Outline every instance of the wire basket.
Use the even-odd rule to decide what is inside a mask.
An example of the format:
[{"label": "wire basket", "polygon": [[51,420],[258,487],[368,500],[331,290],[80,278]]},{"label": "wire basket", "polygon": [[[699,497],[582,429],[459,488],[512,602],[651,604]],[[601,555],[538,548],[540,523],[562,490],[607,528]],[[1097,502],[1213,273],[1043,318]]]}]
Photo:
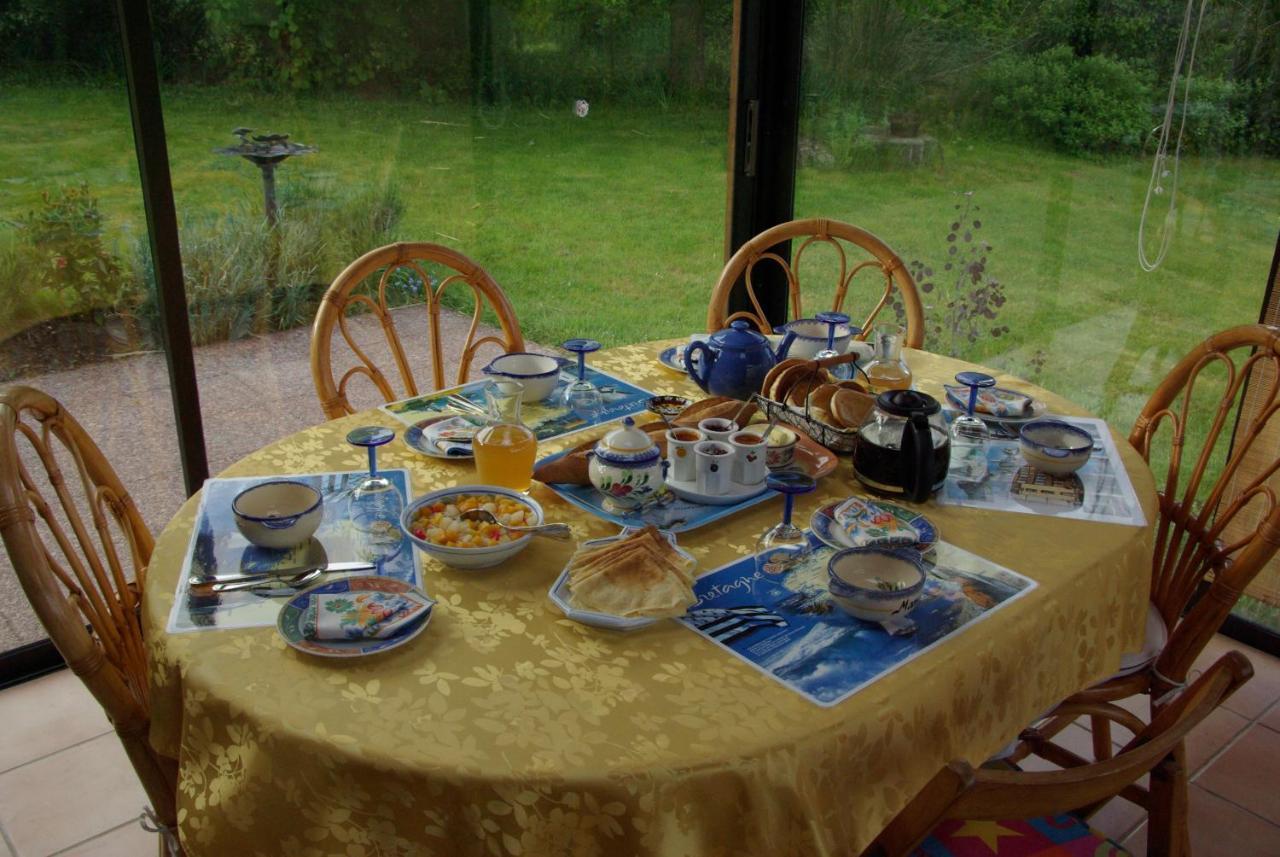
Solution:
[{"label": "wire basket", "polygon": [[856,445],[857,437],[857,429],[840,429],[815,419],[807,413],[808,405],[801,411],[787,404],[767,398],[756,392],[749,400],[758,407],[770,421],[776,421],[800,429],[823,446],[835,453],[852,453]]}]

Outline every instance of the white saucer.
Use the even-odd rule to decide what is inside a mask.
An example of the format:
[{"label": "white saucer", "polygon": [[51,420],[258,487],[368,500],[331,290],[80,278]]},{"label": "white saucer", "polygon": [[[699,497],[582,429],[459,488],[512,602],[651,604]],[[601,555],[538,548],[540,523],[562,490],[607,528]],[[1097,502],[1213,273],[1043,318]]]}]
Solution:
[{"label": "white saucer", "polygon": [[730,480],[727,493],[716,495],[704,494],[698,491],[696,481],[675,480],[669,476],[665,480],[665,484],[680,498],[689,502],[705,505],[733,505],[755,497],[767,490],[767,481],[763,480],[755,485],[744,485]]}]

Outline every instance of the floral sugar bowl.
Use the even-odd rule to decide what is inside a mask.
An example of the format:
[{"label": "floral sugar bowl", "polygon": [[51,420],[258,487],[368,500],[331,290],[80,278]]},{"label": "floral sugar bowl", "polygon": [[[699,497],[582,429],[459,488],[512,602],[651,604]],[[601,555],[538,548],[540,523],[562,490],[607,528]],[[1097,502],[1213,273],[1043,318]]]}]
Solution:
[{"label": "floral sugar bowl", "polygon": [[663,467],[660,448],[645,432],[636,427],[633,419],[627,416],[622,426],[610,432],[598,442],[591,456],[588,472],[592,485],[607,497],[607,505],[616,510],[630,510],[639,507],[664,488]]}]

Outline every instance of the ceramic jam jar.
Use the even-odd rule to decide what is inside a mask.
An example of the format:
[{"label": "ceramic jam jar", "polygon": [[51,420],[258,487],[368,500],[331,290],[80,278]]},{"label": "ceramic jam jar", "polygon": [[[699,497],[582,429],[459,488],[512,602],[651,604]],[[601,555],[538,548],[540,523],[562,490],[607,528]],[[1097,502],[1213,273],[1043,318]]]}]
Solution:
[{"label": "ceramic jam jar", "polygon": [[633,418],[627,416],[622,426],[608,433],[597,444],[591,456],[588,471],[591,484],[607,498],[608,505],[618,510],[629,510],[639,507],[664,488],[663,467],[660,448],[645,432],[636,427]]}]

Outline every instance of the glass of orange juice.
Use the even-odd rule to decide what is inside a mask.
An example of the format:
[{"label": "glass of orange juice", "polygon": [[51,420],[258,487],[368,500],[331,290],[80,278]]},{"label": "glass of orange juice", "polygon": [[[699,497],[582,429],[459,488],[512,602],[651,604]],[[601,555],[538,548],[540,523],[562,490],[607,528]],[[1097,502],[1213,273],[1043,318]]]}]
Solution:
[{"label": "glass of orange juice", "polygon": [[477,433],[473,441],[473,449],[479,482],[483,484],[503,487],[526,493],[530,490],[537,449],[536,435],[520,421],[520,410],[524,387],[519,381],[489,381],[484,390],[489,413],[488,424]]}]

